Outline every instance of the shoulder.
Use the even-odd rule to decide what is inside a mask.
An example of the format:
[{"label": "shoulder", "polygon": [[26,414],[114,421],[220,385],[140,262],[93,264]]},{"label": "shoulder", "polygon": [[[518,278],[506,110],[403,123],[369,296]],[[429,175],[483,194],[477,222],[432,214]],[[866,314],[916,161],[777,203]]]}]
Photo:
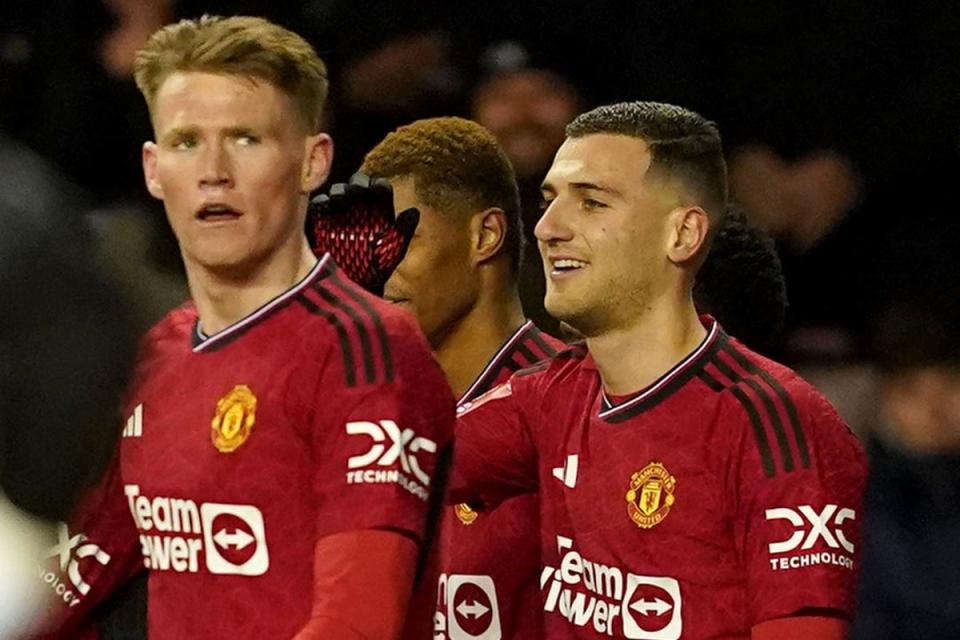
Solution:
[{"label": "shoulder", "polygon": [[552,356],[529,367],[519,370],[514,374],[514,378],[524,378],[529,379],[530,383],[542,383],[564,378],[580,370],[588,358],[588,352],[586,346],[582,343],[577,343],[570,345],[560,345],[559,350]]},{"label": "shoulder", "polygon": [[731,434],[741,439],[745,446],[741,451],[748,456],[758,456],[766,476],[846,461],[856,461],[859,467],[864,461],[862,445],[827,399],[817,390],[789,367],[757,354],[732,338],[717,352],[705,372],[704,380],[720,397],[721,412],[731,424],[727,426]]},{"label": "shoulder", "polygon": [[431,359],[431,352],[415,320],[408,312],[369,293],[351,281],[339,269],[333,268],[324,277],[311,284],[301,295],[301,306],[326,327],[323,338],[338,346],[342,363],[347,375],[347,386],[353,386],[374,383],[392,382],[399,371],[418,360]]},{"label": "shoulder", "polygon": [[580,374],[590,361],[586,346],[582,342],[562,347],[555,355],[532,366],[517,371],[511,378],[511,384],[518,393],[530,393],[540,396],[553,392],[560,391],[566,393],[581,379]]},{"label": "shoulder", "polygon": [[[459,406],[457,412],[461,417],[471,413],[492,401],[508,399],[525,404],[532,398],[542,398],[544,391],[579,370],[587,354],[585,346],[577,344],[562,349],[554,356],[517,371],[505,382],[496,386],[474,399]],[[495,406],[503,406],[503,402]]]},{"label": "shoulder", "polygon": [[196,308],[190,300],[170,311],[145,334],[140,343],[140,351],[141,357],[152,355],[174,348],[190,347],[192,335],[196,328],[197,316]]}]

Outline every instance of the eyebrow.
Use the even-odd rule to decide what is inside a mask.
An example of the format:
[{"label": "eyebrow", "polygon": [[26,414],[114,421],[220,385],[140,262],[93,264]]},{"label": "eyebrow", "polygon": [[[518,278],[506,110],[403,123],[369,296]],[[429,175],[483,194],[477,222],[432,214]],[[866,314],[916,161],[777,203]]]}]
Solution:
[{"label": "eyebrow", "polygon": [[161,136],[160,141],[163,144],[168,144],[186,137],[197,135],[197,129],[194,127],[177,127],[168,131]]},{"label": "eyebrow", "polygon": [[[577,191],[597,191],[606,193],[612,196],[622,198],[621,192],[614,188],[600,183],[582,181],[569,183],[570,188]],[[545,192],[556,193],[556,188],[550,183],[546,181],[541,184],[541,191]]]}]

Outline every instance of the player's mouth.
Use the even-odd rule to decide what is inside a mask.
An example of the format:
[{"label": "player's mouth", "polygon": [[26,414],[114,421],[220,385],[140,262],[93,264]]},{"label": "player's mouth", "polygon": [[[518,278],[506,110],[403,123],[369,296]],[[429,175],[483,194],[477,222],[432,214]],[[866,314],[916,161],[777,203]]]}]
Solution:
[{"label": "player's mouth", "polygon": [[554,280],[573,276],[581,271],[588,266],[589,262],[573,258],[563,257],[548,258],[550,265],[549,277]]},{"label": "player's mouth", "polygon": [[240,218],[243,214],[227,205],[220,203],[205,203],[196,213],[196,219],[202,223],[211,224],[219,224],[232,222]]}]

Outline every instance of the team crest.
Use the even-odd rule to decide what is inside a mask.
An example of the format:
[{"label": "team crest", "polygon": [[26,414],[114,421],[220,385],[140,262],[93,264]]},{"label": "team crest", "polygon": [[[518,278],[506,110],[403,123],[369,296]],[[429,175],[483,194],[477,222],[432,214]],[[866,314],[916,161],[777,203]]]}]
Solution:
[{"label": "team crest", "polygon": [[237,385],[218,401],[213,419],[211,423],[211,438],[214,445],[220,452],[231,453],[244,443],[249,437],[255,422],[255,414],[257,401],[256,397],[247,385]]},{"label": "team crest", "polygon": [[465,525],[469,525],[476,521],[479,515],[479,513],[472,509],[465,503],[461,503],[454,506],[455,513],[458,519]]},{"label": "team crest", "polygon": [[660,523],[668,514],[675,501],[674,493],[676,480],[660,462],[650,462],[647,466],[631,475],[629,486],[626,496],[628,517],[640,528],[649,529]]}]

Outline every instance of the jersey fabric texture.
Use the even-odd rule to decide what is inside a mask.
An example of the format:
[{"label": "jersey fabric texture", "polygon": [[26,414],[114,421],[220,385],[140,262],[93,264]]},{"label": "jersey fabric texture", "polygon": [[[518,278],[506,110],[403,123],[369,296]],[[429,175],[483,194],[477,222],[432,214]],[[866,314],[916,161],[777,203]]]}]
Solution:
[{"label": "jersey fabric texture", "polygon": [[[540,554],[538,500],[532,493],[508,499],[491,511],[474,510],[464,503],[445,507],[438,543],[440,574],[436,591],[436,609],[434,615],[434,637],[455,640],[469,640],[473,638],[507,638],[515,640],[537,640],[543,637],[539,589]],[[566,345],[541,331],[528,320],[505,342],[458,402],[458,413],[467,411],[475,399],[492,388],[507,381],[512,374],[554,355]]]},{"label": "jersey fabric texture", "polygon": [[307,623],[312,607],[314,544],[327,535],[348,530],[387,529],[419,540],[424,530],[430,484],[437,456],[451,441],[455,406],[445,379],[411,316],[369,295],[344,277],[326,256],[302,282],[235,324],[214,335],[204,335],[192,305],[173,311],[146,336],[129,396],[118,461],[62,533],[57,578],[65,589],[58,595],[73,619],[110,594],[131,573],[148,568],[148,632],[150,638],[289,638]]},{"label": "jersey fabric texture", "polygon": [[666,640],[685,638],[749,638],[752,625],[811,609],[852,618],[866,464],[861,445],[826,400],[792,371],[753,352],[726,334],[711,317],[701,318],[708,334],[700,346],[645,390],[624,398],[607,398],[595,364],[584,347],[569,348],[550,361],[517,374],[476,401],[459,419],[450,500],[490,507],[520,493],[539,492],[541,521],[541,594],[546,637],[553,639],[606,637]]}]

